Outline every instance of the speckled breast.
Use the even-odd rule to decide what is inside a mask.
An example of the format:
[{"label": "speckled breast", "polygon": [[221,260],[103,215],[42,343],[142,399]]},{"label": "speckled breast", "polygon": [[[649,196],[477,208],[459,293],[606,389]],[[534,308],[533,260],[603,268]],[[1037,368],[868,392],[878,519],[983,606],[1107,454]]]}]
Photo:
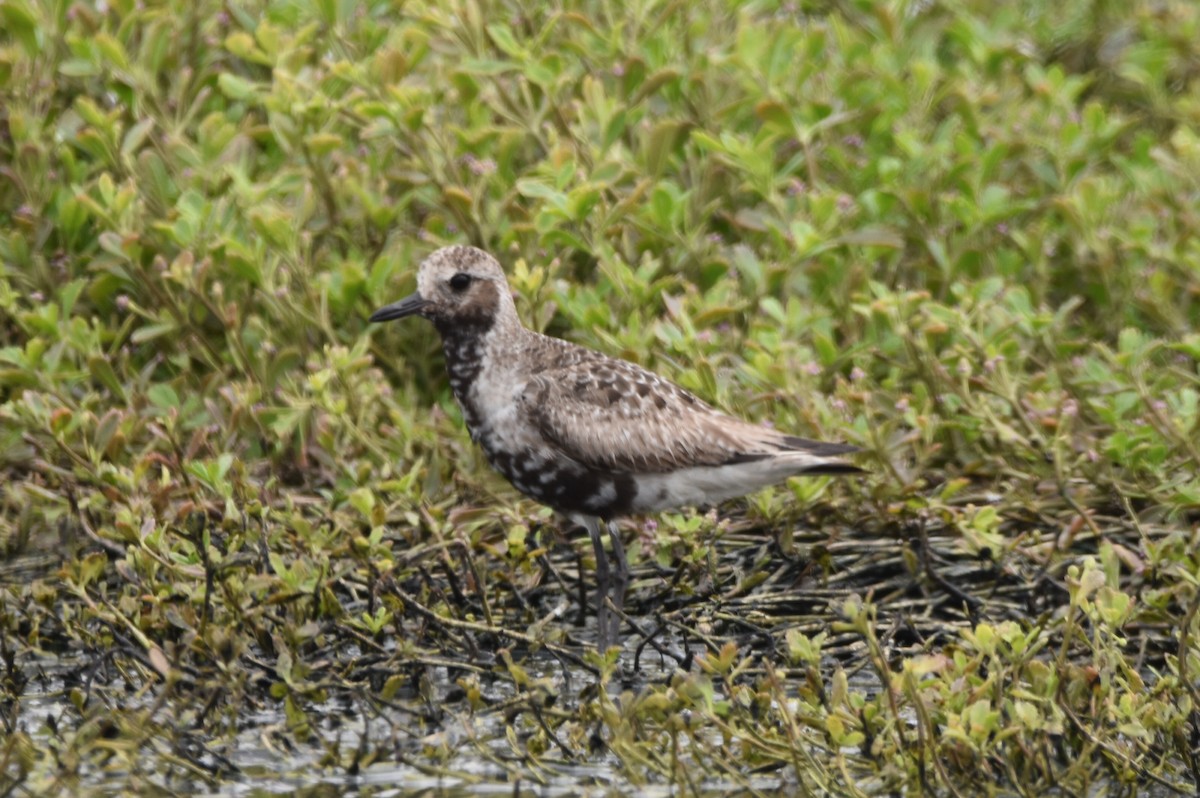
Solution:
[{"label": "speckled breast", "polygon": [[637,493],[636,481],[631,474],[595,470],[561,454],[544,442],[536,429],[516,428],[521,422],[497,393],[505,393],[494,385],[480,386],[481,378],[485,371],[486,345],[481,331],[460,329],[443,332],[443,346],[451,388],[461,408],[472,439],[481,446],[489,463],[521,493],[564,514],[597,516],[606,519],[627,513]]}]

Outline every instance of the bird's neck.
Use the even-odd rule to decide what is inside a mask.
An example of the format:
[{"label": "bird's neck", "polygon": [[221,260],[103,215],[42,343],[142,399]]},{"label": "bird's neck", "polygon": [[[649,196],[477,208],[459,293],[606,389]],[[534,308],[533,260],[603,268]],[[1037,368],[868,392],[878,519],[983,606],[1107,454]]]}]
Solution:
[{"label": "bird's neck", "polygon": [[482,370],[486,358],[488,338],[488,329],[473,325],[469,326],[457,325],[443,329],[439,324],[447,371],[451,387],[460,404],[465,402],[472,386]]},{"label": "bird's neck", "polygon": [[437,324],[442,340],[445,359],[450,385],[459,403],[470,416],[477,402],[472,390],[489,361],[496,358],[505,359],[505,349],[510,346],[520,347],[520,337],[529,333],[518,324],[512,328],[502,320],[494,319],[485,324]]}]

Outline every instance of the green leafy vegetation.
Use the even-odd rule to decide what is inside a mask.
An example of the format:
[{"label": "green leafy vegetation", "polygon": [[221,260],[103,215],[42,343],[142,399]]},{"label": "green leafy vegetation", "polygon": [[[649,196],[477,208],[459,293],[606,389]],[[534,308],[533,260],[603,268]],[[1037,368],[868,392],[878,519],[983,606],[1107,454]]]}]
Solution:
[{"label": "green leafy vegetation", "polygon": [[[0,0],[0,787],[24,793],[214,791],[233,781],[378,778],[460,784],[670,786],[679,792],[788,790],[802,794],[1192,794],[1200,777],[1200,217],[1200,6],[1189,2],[723,2],[423,3]],[[592,655],[579,618],[580,579],[592,578],[588,547],[491,473],[463,430],[430,328],[416,322],[369,329],[369,311],[408,292],[422,254],[453,241],[482,245],[502,260],[529,325],[649,366],[728,410],[805,435],[860,444],[867,478],[797,480],[709,514],[679,513],[625,523],[634,577],[622,663]]]}]

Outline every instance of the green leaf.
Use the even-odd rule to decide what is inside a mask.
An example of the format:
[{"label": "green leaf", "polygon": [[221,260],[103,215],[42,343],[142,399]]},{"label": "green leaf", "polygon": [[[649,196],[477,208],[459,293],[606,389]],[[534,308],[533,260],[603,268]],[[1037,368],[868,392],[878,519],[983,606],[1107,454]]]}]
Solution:
[{"label": "green leaf", "polygon": [[853,246],[869,246],[896,249],[903,249],[904,241],[900,232],[892,227],[884,225],[869,225],[839,238],[837,243]]},{"label": "green leaf", "polygon": [[107,358],[94,355],[88,358],[88,368],[93,378],[103,385],[123,404],[128,403],[124,388]]},{"label": "green leaf", "polygon": [[565,209],[567,204],[567,198],[565,194],[547,184],[529,179],[522,179],[517,181],[516,187],[518,192],[524,196],[537,199],[542,199],[561,209]]},{"label": "green leaf", "polygon": [[520,66],[510,61],[504,61],[489,59],[465,59],[458,65],[458,71],[467,74],[481,76],[494,76],[519,70]]},{"label": "green leaf", "polygon": [[251,82],[230,73],[222,73],[218,78],[218,85],[223,94],[232,99],[242,101],[256,96],[257,89]]},{"label": "green leaf", "polygon": [[89,60],[80,58],[68,59],[61,62],[58,68],[59,74],[71,78],[93,77],[100,74],[101,70],[96,64]]},{"label": "green leaf", "polygon": [[159,383],[150,387],[146,393],[147,397],[153,405],[162,409],[177,409],[180,405],[179,397],[175,390],[168,384]]},{"label": "green leaf", "polygon": [[127,69],[129,65],[127,55],[122,44],[110,35],[99,31],[93,38],[94,43],[103,56],[109,61],[111,66],[115,66],[121,69]]},{"label": "green leaf", "polygon": [[97,425],[92,444],[94,451],[102,456],[107,450],[119,428],[122,417],[121,413],[115,409],[107,412]]},{"label": "green leaf", "polygon": [[61,289],[60,299],[61,317],[65,319],[69,318],[72,314],[76,302],[83,289],[88,283],[87,279],[80,278],[69,282]]},{"label": "green leaf", "polygon": [[489,36],[499,49],[508,55],[516,59],[524,59],[527,55],[526,51],[516,40],[511,30],[507,25],[497,23],[486,26],[486,30]]},{"label": "green leaf", "polygon": [[154,127],[154,120],[149,117],[133,125],[126,134],[121,145],[121,154],[126,157],[129,157],[136,153],[148,136]]},{"label": "green leaf", "polygon": [[312,154],[317,155],[325,155],[344,148],[345,142],[342,136],[332,133],[324,132],[326,133],[317,133],[306,137],[305,142]]},{"label": "green leaf", "polygon": [[4,28],[18,40],[31,58],[39,55],[41,49],[40,44],[40,27],[32,10],[24,0],[0,0],[0,18],[4,23]]},{"label": "green leaf", "polygon": [[676,80],[680,77],[680,73],[673,69],[665,68],[655,72],[640,84],[629,102],[635,105],[668,83]]},{"label": "green leaf", "polygon": [[368,488],[364,487],[360,487],[351,492],[348,498],[349,503],[362,515],[366,518],[370,519],[372,510],[374,509],[376,502],[373,492]]},{"label": "green leaf", "polygon": [[178,330],[178,325],[173,321],[163,322],[142,326],[135,330],[131,335],[131,340],[135,343],[144,343],[166,335],[174,334]]}]

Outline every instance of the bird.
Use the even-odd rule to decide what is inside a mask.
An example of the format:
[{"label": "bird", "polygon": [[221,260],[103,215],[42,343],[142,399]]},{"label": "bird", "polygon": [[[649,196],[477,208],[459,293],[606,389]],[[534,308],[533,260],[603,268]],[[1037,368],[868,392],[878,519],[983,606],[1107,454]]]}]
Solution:
[{"label": "bird", "polygon": [[[524,495],[555,510],[588,532],[596,559],[597,648],[603,652],[618,641],[630,573],[616,518],[688,506],[712,506],[798,475],[854,474],[863,470],[844,458],[860,450],[852,445],[806,439],[728,415],[678,385],[634,363],[531,330],[521,322],[502,265],[484,249],[455,244],[434,250],[418,265],[416,292],[369,315],[372,324],[417,316],[429,320],[440,335],[449,382],[470,435],[482,449],[490,465]],[[599,525],[606,524],[616,565],[610,567]]]}]

